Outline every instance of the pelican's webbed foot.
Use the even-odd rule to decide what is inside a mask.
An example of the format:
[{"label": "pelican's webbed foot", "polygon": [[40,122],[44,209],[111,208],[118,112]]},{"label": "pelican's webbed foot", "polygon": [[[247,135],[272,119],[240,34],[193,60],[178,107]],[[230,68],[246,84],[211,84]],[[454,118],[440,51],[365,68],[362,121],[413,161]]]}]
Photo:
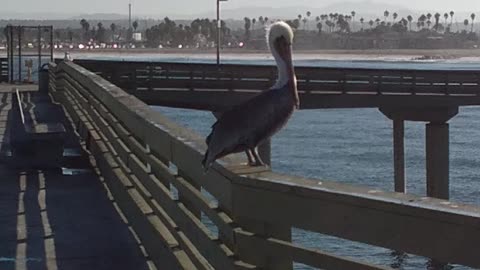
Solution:
[{"label": "pelican's webbed foot", "polygon": [[251,149],[247,149],[246,151],[245,149],[245,153],[246,155],[248,160],[248,164],[249,166],[253,166],[254,162],[254,159]]},{"label": "pelican's webbed foot", "polygon": [[249,165],[252,166],[265,166],[265,164],[261,159],[259,156],[256,148],[251,148],[253,149],[249,149],[250,153],[253,157],[253,160],[250,160],[249,158]]}]

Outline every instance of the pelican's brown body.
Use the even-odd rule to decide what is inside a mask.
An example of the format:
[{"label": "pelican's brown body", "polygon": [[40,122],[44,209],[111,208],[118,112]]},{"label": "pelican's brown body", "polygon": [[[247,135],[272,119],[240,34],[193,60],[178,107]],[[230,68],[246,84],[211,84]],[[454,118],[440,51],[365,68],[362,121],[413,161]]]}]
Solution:
[{"label": "pelican's brown body", "polygon": [[[291,43],[293,36],[289,27],[283,23],[276,23],[278,37],[273,36],[275,39],[270,46],[276,51],[272,51],[279,67],[279,80],[276,85],[270,89],[259,94],[251,99],[228,110],[221,114],[215,114],[218,118],[217,122],[212,126],[212,131],[206,140],[208,148],[203,161],[203,165],[207,170],[215,160],[232,153],[236,153],[246,151],[249,158],[249,163],[257,165],[264,165],[256,152],[256,148],[259,144],[268,139],[282,128],[288,121],[295,109],[299,104],[298,96],[293,68],[291,61]],[[251,161],[252,154],[256,162]]]}]

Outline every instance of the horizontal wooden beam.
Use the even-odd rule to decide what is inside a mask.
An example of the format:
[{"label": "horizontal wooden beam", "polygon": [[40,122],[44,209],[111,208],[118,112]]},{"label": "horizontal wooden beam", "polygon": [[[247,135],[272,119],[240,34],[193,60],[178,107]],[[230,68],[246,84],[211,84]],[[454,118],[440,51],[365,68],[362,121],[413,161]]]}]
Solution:
[{"label": "horizontal wooden beam", "polygon": [[252,233],[246,232],[240,229],[236,229],[236,238],[239,244],[239,246],[245,249],[243,252],[257,253],[261,251],[272,257],[288,258],[289,260],[301,263],[321,269],[329,269],[334,270],[338,269],[361,270],[381,270],[392,269],[387,267],[377,266],[363,262],[358,261],[337,256],[326,252],[322,252],[314,249],[310,249],[298,246],[289,242],[273,238],[266,238],[260,237]]},{"label": "horizontal wooden beam", "polygon": [[[301,109],[343,108],[376,108],[397,107],[401,105],[408,104],[410,109],[426,108],[467,106],[480,104],[480,96],[450,96],[428,95],[389,95],[355,94],[344,94],[300,93],[300,101]],[[251,98],[260,92],[258,91],[243,91],[239,90],[235,91],[192,91],[177,89],[161,89],[149,91],[137,91],[133,93],[139,99],[150,105],[214,111],[222,111]]]},{"label": "horizontal wooden beam", "polygon": [[331,182],[285,176],[269,172],[265,172],[246,176],[235,182],[233,189],[233,212],[235,217],[245,217],[273,224],[281,224],[383,247],[412,253],[446,262],[457,263],[480,268],[480,259],[477,252],[480,247],[480,207],[470,206],[429,198],[421,198],[405,194],[385,192]]}]

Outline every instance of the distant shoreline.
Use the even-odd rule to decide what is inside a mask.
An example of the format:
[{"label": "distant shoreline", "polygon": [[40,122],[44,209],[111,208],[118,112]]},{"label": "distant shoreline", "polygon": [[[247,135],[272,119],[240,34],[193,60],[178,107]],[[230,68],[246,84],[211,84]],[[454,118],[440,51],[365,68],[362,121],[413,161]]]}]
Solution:
[{"label": "distant shoreline", "polygon": [[[457,49],[435,50],[405,49],[397,49],[387,50],[383,49],[373,50],[294,50],[294,55],[301,55],[303,59],[313,55],[317,58],[323,56],[344,56],[341,58],[347,58],[350,56],[357,58],[363,56],[377,57],[386,56],[393,57],[397,56],[403,58],[408,57],[413,58],[438,59],[453,59],[467,57],[480,57],[480,49]],[[215,49],[167,49],[101,49],[81,50],[79,49],[69,50],[54,50],[55,57],[61,58],[64,54],[67,51],[74,57],[79,57],[87,55],[120,56],[147,55],[196,56],[216,56]],[[226,49],[221,51],[222,56],[254,55],[261,56],[270,56],[269,52],[265,50],[235,49]],[[0,57],[7,57],[7,51],[3,49],[0,53]],[[24,53],[36,52],[36,50],[23,50]],[[47,53],[46,49],[43,53]]]}]

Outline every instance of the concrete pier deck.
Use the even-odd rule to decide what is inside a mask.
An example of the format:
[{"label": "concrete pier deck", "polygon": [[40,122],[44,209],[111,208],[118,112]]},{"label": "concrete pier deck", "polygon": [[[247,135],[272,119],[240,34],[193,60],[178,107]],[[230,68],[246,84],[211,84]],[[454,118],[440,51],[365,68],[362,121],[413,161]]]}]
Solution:
[{"label": "concrete pier deck", "polygon": [[[63,113],[51,113],[61,107],[52,103],[48,95],[38,93],[35,85],[19,86],[0,84],[0,168],[0,270],[25,269],[31,270],[40,269],[147,269],[151,268],[141,246],[129,229],[129,225],[122,218],[94,168],[87,165],[88,155],[80,150],[80,143],[69,122]],[[70,170],[32,168],[21,166],[12,166],[10,144],[12,87],[18,87],[28,101],[27,110],[34,110],[38,121],[45,121],[62,119],[67,131],[66,149],[82,153],[71,161],[66,160]],[[14,163],[23,163],[20,159]]]}]

